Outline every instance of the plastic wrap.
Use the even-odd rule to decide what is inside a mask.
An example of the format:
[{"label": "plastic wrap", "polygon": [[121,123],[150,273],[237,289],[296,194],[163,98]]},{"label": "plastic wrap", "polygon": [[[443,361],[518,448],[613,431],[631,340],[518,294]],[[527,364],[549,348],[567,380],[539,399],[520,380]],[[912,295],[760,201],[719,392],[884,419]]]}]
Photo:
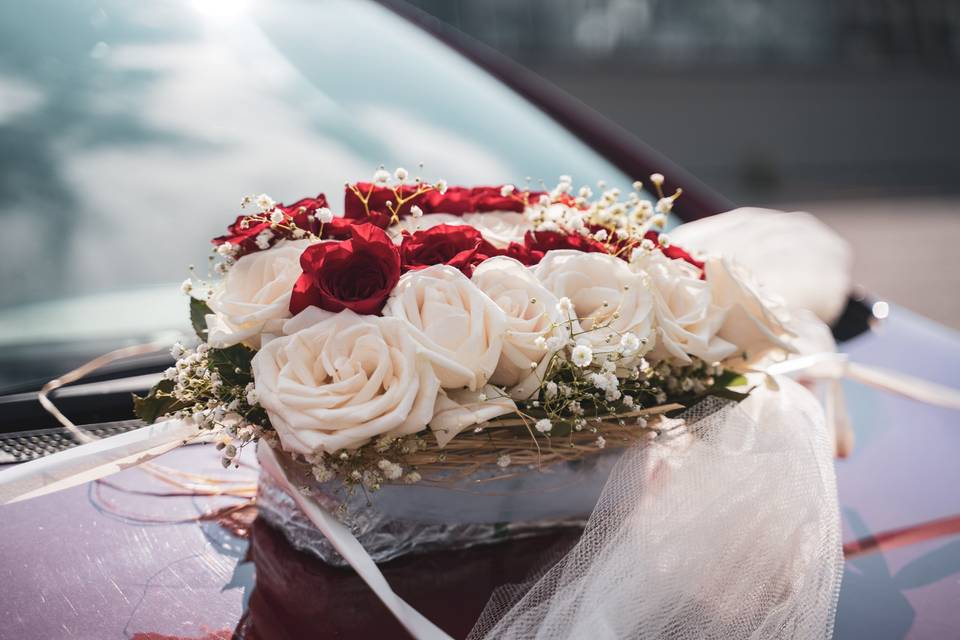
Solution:
[{"label": "plastic wrap", "polygon": [[[378,491],[367,492],[355,486],[352,491],[338,480],[322,483],[314,480],[307,465],[293,460],[288,454],[278,452],[278,457],[293,482],[307,495],[347,525],[376,562],[382,562],[415,552],[467,547],[540,534],[566,527],[583,528],[621,451],[601,451],[578,461],[556,463],[542,468],[484,468],[465,478],[449,481],[386,485]],[[344,566],[345,562],[322,534],[297,507],[292,498],[275,483],[268,474],[261,474],[258,501],[260,512],[266,520],[283,532],[292,545],[315,555],[332,565]]]}]

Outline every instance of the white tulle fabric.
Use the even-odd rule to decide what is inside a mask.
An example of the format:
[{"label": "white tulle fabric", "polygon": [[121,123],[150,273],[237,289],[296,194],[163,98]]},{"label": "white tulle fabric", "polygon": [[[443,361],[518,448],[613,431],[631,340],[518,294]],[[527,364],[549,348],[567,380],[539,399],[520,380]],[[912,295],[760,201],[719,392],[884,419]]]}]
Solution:
[{"label": "white tulle fabric", "polygon": [[629,449],[613,472],[581,539],[564,558],[525,585],[510,585],[495,593],[469,638],[479,638],[700,639],[831,638],[842,569],[839,516],[832,459],[833,447],[817,402],[801,385],[782,377],[772,381],[780,389],[760,388],[741,405],[710,399],[688,411],[685,422],[651,442]]}]

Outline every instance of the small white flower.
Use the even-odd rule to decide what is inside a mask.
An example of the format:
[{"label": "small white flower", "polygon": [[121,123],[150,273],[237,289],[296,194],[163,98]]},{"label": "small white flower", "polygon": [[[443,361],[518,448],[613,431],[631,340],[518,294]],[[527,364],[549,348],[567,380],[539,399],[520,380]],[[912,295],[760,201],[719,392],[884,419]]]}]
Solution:
[{"label": "small white flower", "polygon": [[421,481],[422,477],[420,473],[415,471],[412,471],[405,476],[404,481],[409,484],[414,484]]},{"label": "small white flower", "polygon": [[269,195],[265,194],[261,194],[256,197],[255,201],[259,209],[263,212],[271,211],[275,206],[275,202]]},{"label": "small white flower", "polygon": [[181,292],[189,296],[193,290],[193,284],[191,279],[187,277],[187,279],[183,281],[180,287]]},{"label": "small white flower", "polygon": [[552,429],[552,423],[549,419],[543,418],[545,419],[538,420],[535,424],[536,430],[542,433],[549,433]]},{"label": "small white flower", "polygon": [[374,183],[381,185],[383,185],[387,183],[390,177],[390,173],[382,167],[374,172],[373,179]]},{"label": "small white flower", "polygon": [[555,382],[551,381],[545,385],[545,396],[548,400],[556,397],[558,393],[558,386]]},{"label": "small white flower", "polygon": [[635,352],[639,349],[641,344],[639,339],[635,334],[628,332],[621,336],[619,348],[622,353],[629,355]]},{"label": "small white flower", "polygon": [[602,436],[598,436],[596,443],[597,448],[601,449],[605,448],[606,440]]},{"label": "small white flower", "polygon": [[648,252],[653,250],[656,246],[652,241],[648,239],[641,240],[641,249],[642,249]]},{"label": "small white flower", "polygon": [[320,464],[315,464],[312,468],[312,472],[315,479],[319,482],[327,482],[334,479],[335,473],[321,462]]},{"label": "small white flower", "polygon": [[569,403],[568,407],[571,413],[578,416],[583,415],[584,411],[579,401],[573,401]]},{"label": "small white flower", "polygon": [[502,468],[508,467],[511,463],[511,457],[505,454],[498,457],[497,461],[497,465]]},{"label": "small white flower", "polygon": [[502,186],[500,192],[502,197],[508,197],[512,193],[513,193],[515,189],[514,185],[508,184]]},{"label": "small white flower", "polygon": [[423,216],[423,211],[418,205],[413,205],[410,210],[411,216],[415,218],[419,218]]},{"label": "small white flower", "polygon": [[382,458],[378,463],[378,466],[387,480],[394,480],[399,479],[403,474],[403,468],[398,464]]},{"label": "small white flower", "polygon": [[596,240],[602,242],[608,239],[608,233],[606,229],[602,229],[593,234]]},{"label": "small white flower", "polygon": [[174,367],[168,367],[164,372],[163,377],[168,380],[175,380],[178,375],[178,370]]},{"label": "small white flower", "polygon": [[633,408],[635,403],[634,398],[630,395],[623,395],[622,399],[623,405],[629,408]]},{"label": "small white flower", "polygon": [[330,223],[333,219],[333,212],[328,208],[324,207],[315,210],[315,215],[316,219],[320,222],[324,224]]},{"label": "small white flower", "polygon": [[258,248],[262,250],[270,249],[270,241],[273,239],[274,235],[272,231],[268,229],[266,229],[258,234],[255,239],[255,243]]},{"label": "small white flower", "polygon": [[443,195],[447,190],[448,186],[446,181],[441,179],[436,182],[435,185],[436,190]]},{"label": "small white flower", "polygon": [[634,181],[632,185],[634,189],[634,190],[638,192],[642,190],[644,184],[640,181]]},{"label": "small white flower", "polygon": [[274,224],[280,224],[284,219],[284,213],[278,209],[274,209],[271,213],[270,217],[270,221]]},{"label": "small white flower", "polygon": [[403,182],[408,177],[408,173],[406,169],[401,167],[398,167],[393,174],[398,181]]},{"label": "small white flower", "polygon": [[589,377],[590,382],[597,388],[602,391],[606,391],[608,387],[608,379],[606,376],[599,373],[592,373]]},{"label": "small white flower", "polygon": [[258,395],[253,383],[248,383],[245,389],[245,395],[247,403],[251,406],[254,406],[258,404]]},{"label": "small white flower", "polygon": [[556,309],[562,314],[566,316],[573,310],[573,305],[571,300],[567,297],[561,297],[556,305]]},{"label": "small white flower", "polygon": [[655,173],[650,175],[650,180],[654,185],[659,186],[663,185],[664,180],[664,176],[659,173]]},{"label": "small white flower", "polygon": [[229,242],[225,242],[217,247],[216,252],[222,257],[228,257],[232,256],[235,250],[235,246]]},{"label": "small white flower", "polygon": [[572,350],[571,357],[571,361],[577,366],[581,367],[581,368],[589,366],[593,359],[593,352],[589,345],[582,344],[577,346]]},{"label": "small white flower", "polygon": [[[658,200],[655,208],[658,213],[663,214],[669,213],[672,209],[673,204],[673,200],[670,198],[662,198]],[[655,216],[654,221],[655,225],[657,218]]]},{"label": "small white flower", "polygon": [[547,344],[547,340],[542,336],[538,336],[534,341],[534,346],[540,349],[545,350],[548,348]]},{"label": "small white flower", "polygon": [[559,178],[559,183],[564,184],[568,184],[572,183],[572,177],[569,175],[561,175]]}]

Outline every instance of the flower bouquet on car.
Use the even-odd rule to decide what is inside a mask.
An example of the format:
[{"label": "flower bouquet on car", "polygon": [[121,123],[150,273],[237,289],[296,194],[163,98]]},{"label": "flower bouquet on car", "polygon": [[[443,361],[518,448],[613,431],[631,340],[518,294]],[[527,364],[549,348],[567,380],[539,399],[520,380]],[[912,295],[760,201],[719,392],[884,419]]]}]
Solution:
[{"label": "flower bouquet on car", "polygon": [[615,188],[595,197],[587,186],[575,191],[568,176],[550,193],[508,186],[468,188],[406,180],[407,172],[398,168],[395,182],[381,169],[372,182],[346,185],[345,216],[335,216],[323,195],[283,206],[265,195],[243,199],[243,213],[224,236],[215,239],[217,282],[187,280],[182,287],[191,295],[191,316],[201,342],[194,347],[175,346],[178,363],[136,408],[146,421],[172,415],[217,433],[226,467],[246,444],[260,439],[310,466],[313,476],[375,491],[390,483],[430,482],[494,465],[507,473],[591,454],[657,436],[666,417],[707,397],[740,400],[747,394],[743,372],[774,351],[789,352],[789,332],[777,308],[723,257],[694,258],[662,233],[677,193],[663,196],[661,175],[651,176],[660,197],[655,203],[642,197],[640,183],[625,197]]},{"label": "flower bouquet on car", "polygon": [[[524,587],[493,598],[473,637],[585,637],[601,619],[610,637],[829,637],[842,564],[832,460],[834,441],[819,404],[803,386],[774,373],[796,353],[833,347],[824,324],[785,306],[756,286],[747,271],[721,254],[684,251],[664,231],[680,190],[664,193],[662,175],[650,175],[652,190],[578,187],[565,175],[552,190],[513,187],[450,187],[380,168],[371,181],[346,185],[343,211],[335,214],[323,194],[285,205],[263,195],[242,199],[243,213],[213,245],[210,277],[193,275],[183,285],[198,340],[173,347],[177,360],[147,396],[135,399],[136,411],[150,426],[57,460],[56,478],[101,476],[199,438],[215,441],[225,467],[236,465],[243,448],[256,442],[261,471],[257,504],[261,515],[284,532],[291,542],[333,564],[351,564],[415,638],[447,637],[391,591],[373,563],[410,553],[483,544],[574,526],[585,532],[567,555],[550,563]],[[41,490],[52,476],[25,472],[0,484],[4,502]]]}]

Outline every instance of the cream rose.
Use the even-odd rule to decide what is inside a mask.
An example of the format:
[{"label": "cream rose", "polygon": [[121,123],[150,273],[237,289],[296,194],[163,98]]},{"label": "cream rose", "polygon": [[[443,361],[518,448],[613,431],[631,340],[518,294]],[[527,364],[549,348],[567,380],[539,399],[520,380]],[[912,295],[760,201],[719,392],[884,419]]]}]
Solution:
[{"label": "cream rose", "polygon": [[383,312],[385,316],[400,318],[410,325],[412,335],[420,344],[431,361],[443,387],[480,389],[494,372],[500,358],[506,321],[503,311],[472,282],[457,269],[444,265],[437,265],[404,274],[388,300]]},{"label": "cream rose", "polygon": [[224,348],[241,342],[255,348],[260,348],[262,334],[279,334],[283,322],[291,316],[289,309],[292,288],[302,272],[299,261],[301,253],[313,242],[301,240],[281,242],[268,250],[248,254],[240,258],[228,271],[209,301],[209,306],[214,313],[207,316],[208,340],[211,346]]},{"label": "cream rose", "polygon": [[397,319],[358,315],[351,311],[345,310],[289,335],[271,340],[253,357],[252,366],[259,403],[264,407],[286,450],[308,455],[320,451],[329,453],[358,447],[377,436],[410,434],[424,429],[432,417],[440,384],[429,362],[422,356],[405,323]]},{"label": "cream rose", "polygon": [[765,295],[755,283],[748,272],[728,259],[715,257],[707,259],[705,266],[705,276],[711,286],[714,303],[726,310],[724,321],[717,333],[719,337],[733,344],[751,360],[761,356],[773,348],[794,351],[788,342],[792,335],[785,324],[789,319],[783,306],[776,300]]},{"label": "cream rose", "polygon": [[439,446],[443,447],[458,434],[469,427],[500,416],[516,412],[517,406],[511,398],[505,397],[494,387],[487,385],[481,391],[459,390],[442,390],[437,399],[434,415],[430,424]]},{"label": "cream rose", "polygon": [[710,282],[700,278],[701,272],[697,267],[682,260],[671,259],[659,251],[652,251],[633,264],[634,268],[646,273],[654,296],[657,340],[651,357],[655,359],[672,359],[686,363],[692,362],[689,356],[699,357],[709,363],[721,361],[736,351],[736,346],[720,338],[716,335],[724,321],[727,312],[713,302]]},{"label": "cream rose", "polygon": [[[526,399],[538,389],[553,351],[546,349],[543,345],[544,341],[567,330],[557,306],[557,298],[540,284],[531,271],[518,261],[507,257],[494,257],[483,262],[475,269],[472,279],[479,289],[494,301],[506,316],[506,329],[503,340],[503,349],[496,369],[489,381],[494,384],[508,387],[511,396],[516,400]],[[535,369],[531,369],[531,362],[537,365]]]},{"label": "cream rose", "polygon": [[580,326],[586,333],[575,337],[579,341],[585,341],[596,351],[611,351],[617,348],[622,334],[631,333],[642,343],[637,353],[646,353],[653,345],[653,299],[644,274],[635,272],[622,260],[608,254],[561,250],[548,252],[534,270],[541,283],[559,299],[567,298],[572,305],[571,316],[579,319]]},{"label": "cream rose", "polygon": [[397,226],[397,230],[415,231],[428,229],[441,224],[454,225],[468,225],[478,229],[486,240],[498,248],[505,248],[512,242],[522,242],[525,233],[532,228],[523,213],[511,212],[470,213],[460,216],[444,213],[427,214],[418,218],[412,217],[404,218]]}]

